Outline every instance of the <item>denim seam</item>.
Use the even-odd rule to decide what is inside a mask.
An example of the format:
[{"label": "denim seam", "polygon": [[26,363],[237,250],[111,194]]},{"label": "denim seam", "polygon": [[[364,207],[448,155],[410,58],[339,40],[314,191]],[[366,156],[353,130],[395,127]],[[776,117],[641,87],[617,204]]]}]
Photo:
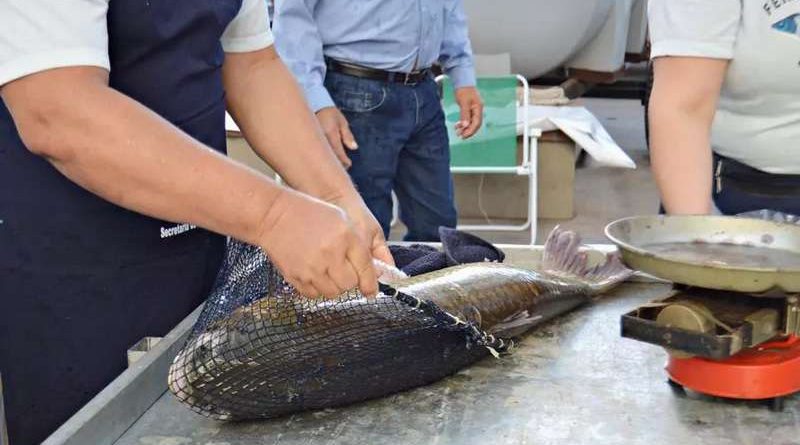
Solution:
[{"label": "denim seam", "polygon": [[415,103],[415,127],[419,127],[420,121],[420,104],[419,97],[417,93],[416,89],[412,89],[413,95],[414,93]]},{"label": "denim seam", "polygon": [[[339,108],[344,111],[355,113],[366,113],[374,111],[383,106],[386,101],[388,97],[388,91],[386,87],[382,85],[381,90],[381,100],[375,105],[371,107],[365,107],[362,109],[352,109],[343,106]],[[351,91],[352,93],[363,94],[365,95],[370,93],[365,93],[358,91]],[[345,91],[341,94],[345,94],[349,91]]]}]

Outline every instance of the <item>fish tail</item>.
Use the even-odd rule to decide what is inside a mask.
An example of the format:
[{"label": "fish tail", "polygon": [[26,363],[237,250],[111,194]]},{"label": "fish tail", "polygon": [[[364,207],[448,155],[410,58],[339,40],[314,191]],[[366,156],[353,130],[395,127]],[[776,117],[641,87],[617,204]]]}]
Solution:
[{"label": "fish tail", "polygon": [[588,263],[588,252],[580,250],[581,244],[581,238],[577,233],[557,227],[549,235],[544,245],[543,268],[549,274],[577,281],[588,286],[593,294],[600,294],[613,288],[631,276],[633,272],[623,264],[618,254],[614,253],[608,255],[603,263],[590,267]]}]

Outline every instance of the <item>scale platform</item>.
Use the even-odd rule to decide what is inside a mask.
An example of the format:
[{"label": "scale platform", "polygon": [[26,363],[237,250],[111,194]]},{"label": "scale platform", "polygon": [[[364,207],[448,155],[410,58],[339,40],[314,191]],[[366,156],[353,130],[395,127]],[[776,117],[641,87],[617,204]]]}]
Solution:
[{"label": "scale platform", "polygon": [[670,294],[641,306],[621,316],[622,336],[661,346],[669,352],[667,370],[671,384],[705,394],[735,399],[768,400],[775,411],[784,408],[784,397],[800,392],[800,253],[800,224],[767,220],[719,216],[659,216],[628,217],[609,224],[605,233],[620,249],[626,263],[636,269],[678,283]]}]

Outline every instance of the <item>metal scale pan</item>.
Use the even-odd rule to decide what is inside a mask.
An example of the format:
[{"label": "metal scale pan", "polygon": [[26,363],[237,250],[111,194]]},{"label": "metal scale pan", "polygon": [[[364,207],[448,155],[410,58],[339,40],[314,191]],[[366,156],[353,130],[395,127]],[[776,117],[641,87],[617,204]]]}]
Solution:
[{"label": "metal scale pan", "polygon": [[800,225],[755,219],[724,216],[660,216],[628,217],[609,224],[605,230],[607,237],[618,246],[626,264],[635,269],[676,283],[705,288],[765,295],[796,293],[800,292]]}]

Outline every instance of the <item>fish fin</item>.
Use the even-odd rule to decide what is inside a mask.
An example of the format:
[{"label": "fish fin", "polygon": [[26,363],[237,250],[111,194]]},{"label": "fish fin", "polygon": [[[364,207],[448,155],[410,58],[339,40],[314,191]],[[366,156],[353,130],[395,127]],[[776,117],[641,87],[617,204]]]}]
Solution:
[{"label": "fish fin", "polygon": [[482,324],[482,317],[480,311],[474,306],[470,306],[466,311],[465,317],[467,321],[473,324],[477,327],[480,328]]},{"label": "fish fin", "polygon": [[542,318],[542,315],[532,315],[528,310],[524,310],[502,320],[493,326],[492,327],[489,332],[493,335],[503,338],[509,338],[516,337],[525,332],[533,326],[539,323]]},{"label": "fish fin", "polygon": [[465,308],[464,312],[458,312],[454,315],[461,320],[473,325],[477,328],[481,328],[482,322],[482,317],[478,309],[474,306],[469,306]]},{"label": "fish fin", "polygon": [[574,279],[584,283],[589,286],[595,295],[611,289],[631,276],[633,272],[624,265],[617,253],[607,255],[605,262],[592,267],[588,266],[588,255],[586,251],[580,252],[581,242],[580,236],[575,232],[556,227],[549,235],[545,243],[542,265],[546,273],[556,276]]}]

